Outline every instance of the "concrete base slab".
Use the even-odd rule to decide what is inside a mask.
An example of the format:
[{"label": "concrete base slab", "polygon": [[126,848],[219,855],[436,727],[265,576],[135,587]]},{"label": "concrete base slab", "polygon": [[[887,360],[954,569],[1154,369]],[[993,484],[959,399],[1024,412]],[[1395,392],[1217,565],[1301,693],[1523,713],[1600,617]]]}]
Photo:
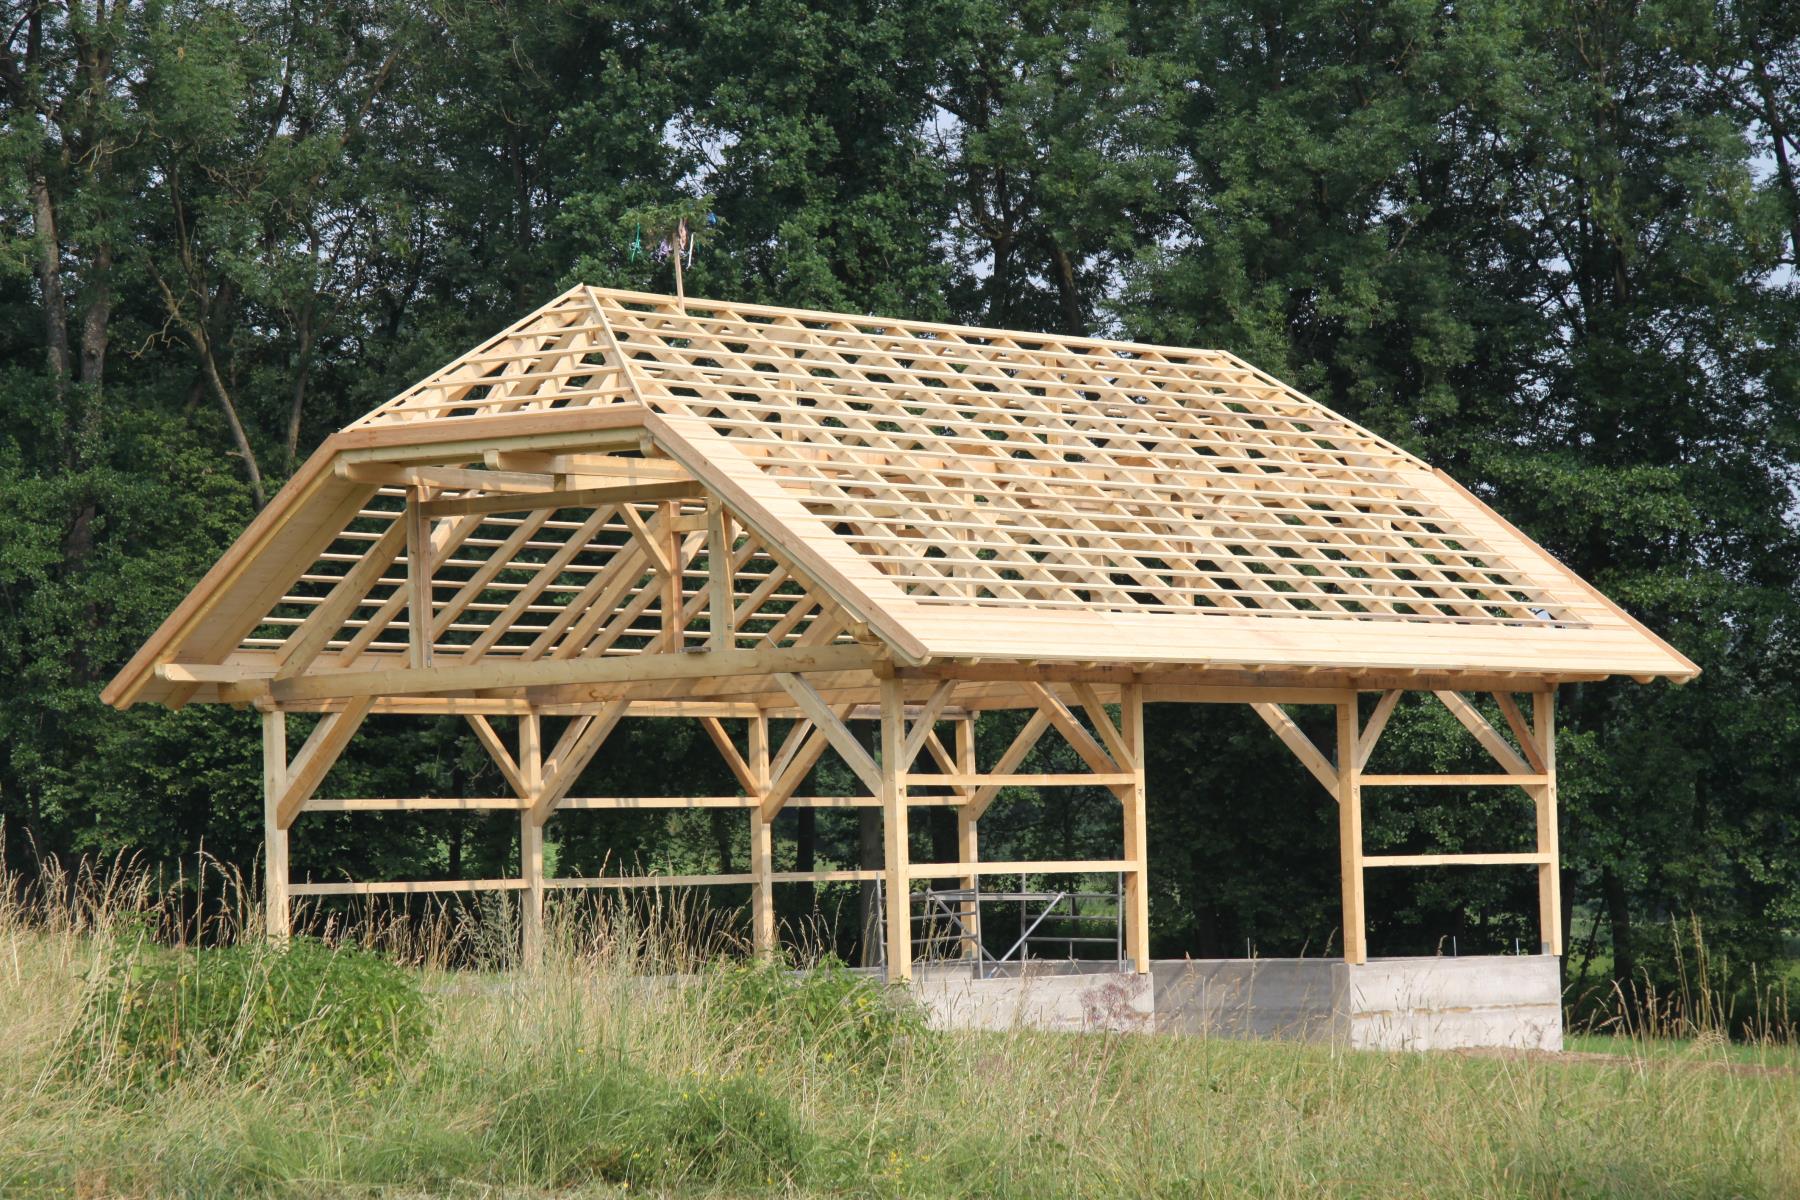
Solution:
[{"label": "concrete base slab", "polygon": [[911,991],[926,1010],[928,1024],[937,1029],[1004,1030],[1020,1026],[1074,1032],[1117,1031],[1149,1031],[1154,1021],[1152,976],[1110,969],[1102,972],[1056,970],[1061,964],[985,979],[973,978],[968,968],[928,969],[922,963],[916,969]]},{"label": "concrete base slab", "polygon": [[967,965],[918,963],[912,988],[934,1027],[997,1030],[1022,1025],[1059,1030],[1156,1030],[1202,1036],[1293,1039],[1362,1049],[1413,1050],[1489,1047],[1561,1050],[1562,1030],[1559,960],[1550,956],[1379,959],[1354,966],[1328,959],[1183,960],[1154,962],[1149,976],[1120,970],[1112,963],[1033,962],[1023,973],[1014,965],[994,978],[976,979]]}]

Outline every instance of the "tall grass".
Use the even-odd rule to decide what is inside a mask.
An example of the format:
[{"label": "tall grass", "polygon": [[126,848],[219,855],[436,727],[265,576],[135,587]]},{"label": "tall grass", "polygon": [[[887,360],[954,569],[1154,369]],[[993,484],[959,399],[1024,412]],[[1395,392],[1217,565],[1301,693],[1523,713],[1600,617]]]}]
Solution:
[{"label": "tall grass", "polygon": [[[1348,1053],[1321,1047],[1135,1035],[954,1034],[929,1031],[904,1001],[839,968],[797,975],[733,957],[734,934],[676,901],[557,906],[551,912],[546,961],[529,971],[513,968],[505,909],[443,910],[410,930],[381,910],[318,915],[314,928],[334,946],[372,947],[404,960],[432,1006],[429,1041],[384,1075],[313,1070],[302,1056],[208,1057],[147,1084],[112,1061],[69,1062],[108,974],[167,940],[198,959],[195,914],[126,862],[52,873],[39,883],[0,873],[0,1195],[418,1195],[1193,1196],[1795,1195],[1800,1170],[1800,1079],[1791,1049],[1725,1057],[1712,1045],[1566,1061],[1527,1057]],[[252,889],[208,867],[207,938],[257,953]]]}]

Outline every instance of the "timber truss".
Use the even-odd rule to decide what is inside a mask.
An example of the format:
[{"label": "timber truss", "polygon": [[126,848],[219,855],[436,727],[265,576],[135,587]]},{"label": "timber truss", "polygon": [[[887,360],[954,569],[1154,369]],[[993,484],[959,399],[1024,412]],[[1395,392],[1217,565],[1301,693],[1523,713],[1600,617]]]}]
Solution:
[{"label": "timber truss", "polygon": [[[1438,471],[1227,354],[576,288],[326,441],[104,692],[110,704],[215,702],[254,706],[264,714],[271,929],[285,931],[291,895],[488,888],[522,891],[533,939],[546,888],[749,883],[758,945],[774,944],[771,886],[803,877],[773,870],[772,823],[784,806],[879,805],[888,845],[884,868],[804,877],[884,879],[891,937],[904,940],[912,881],[995,873],[1124,874],[1128,953],[1148,967],[1142,706],[1149,702],[1251,703],[1337,800],[1344,846],[1345,957],[1363,957],[1362,871],[1439,864],[1536,866],[1547,948],[1557,948],[1553,710],[1555,684],[1608,676],[1691,678],[1697,668]],[[291,882],[285,861],[289,829],[307,811],[516,808],[521,820],[520,875],[502,881]],[[664,805],[741,807],[751,819],[751,872],[692,878],[549,879],[542,872],[545,824],[560,811]],[[494,799],[323,799],[327,773],[371,714],[463,714],[510,791]],[[1366,856],[1360,835],[1361,789],[1435,782],[1520,787],[1536,803],[1537,844],[1529,854]],[[1105,787],[1121,801],[1120,857],[1072,863],[982,863],[977,822],[1004,787]],[[702,720],[740,788],[732,798],[581,797],[579,783],[621,720],[662,717]],[[1378,776],[1362,768],[1404,690],[1436,692],[1503,768],[1496,776]],[[907,809],[921,803],[955,805],[960,833],[957,869],[908,862]],[[1017,741],[984,770],[975,761],[974,719],[995,708],[1030,711]],[[1020,773],[1033,745],[1054,729],[1088,769],[1070,776]],[[863,789],[852,797],[796,797],[813,764],[831,753]],[[1339,714],[1335,754],[1321,752],[1282,706],[1327,703]],[[286,723],[289,713],[319,714],[306,741],[289,756]],[[1465,697],[1491,692],[1512,742]],[[876,752],[851,730],[860,719],[879,723]],[[889,947],[893,972],[909,970],[905,946]]]}]

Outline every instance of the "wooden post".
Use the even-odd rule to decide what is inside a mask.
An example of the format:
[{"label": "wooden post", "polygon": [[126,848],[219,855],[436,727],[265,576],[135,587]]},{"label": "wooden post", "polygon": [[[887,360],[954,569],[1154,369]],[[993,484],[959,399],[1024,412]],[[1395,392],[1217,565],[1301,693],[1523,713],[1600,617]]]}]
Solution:
[{"label": "wooden post", "polygon": [[1357,694],[1353,691],[1337,705],[1336,741],[1337,749],[1337,797],[1339,809],[1340,861],[1342,900],[1343,950],[1345,963],[1358,964],[1366,961],[1366,923],[1364,899],[1364,856],[1360,788],[1360,771],[1357,764],[1359,719]]},{"label": "wooden post", "polygon": [[288,764],[286,745],[285,713],[278,709],[262,713],[264,774],[265,876],[265,922],[267,936],[277,941],[286,941],[290,933],[288,831],[278,820],[279,803],[287,786]]},{"label": "wooden post", "polygon": [[408,488],[404,517],[406,530],[408,630],[409,665],[415,669],[429,668],[433,661],[432,551],[429,523],[423,505],[428,496],[422,488]]},{"label": "wooden post", "polygon": [[1544,784],[1531,788],[1536,806],[1536,850],[1549,858],[1539,865],[1540,952],[1560,956],[1563,952],[1562,907],[1560,892],[1560,874],[1555,735],[1554,723],[1556,694],[1553,688],[1534,694],[1532,737],[1543,764]]},{"label": "wooden post", "polygon": [[778,947],[777,942],[771,877],[773,852],[772,818],[764,815],[761,803],[771,787],[771,773],[767,716],[760,713],[749,719],[746,763],[756,784],[755,804],[749,806],[751,874],[756,878],[752,886],[752,927],[753,947],[758,954],[774,954]]},{"label": "wooden post", "polygon": [[543,955],[544,864],[543,855],[543,823],[532,810],[543,785],[543,766],[540,716],[533,710],[521,716],[519,722],[518,770],[527,805],[520,817],[520,852],[522,888],[522,963],[528,967],[540,965]]},{"label": "wooden post", "polygon": [[734,612],[735,600],[732,585],[732,551],[729,519],[717,498],[711,497],[707,504],[708,548],[708,588],[709,650],[731,649],[735,643]]},{"label": "wooden post", "polygon": [[1149,973],[1150,955],[1148,924],[1148,874],[1144,724],[1142,685],[1128,684],[1121,688],[1121,737],[1131,756],[1129,768],[1135,779],[1119,791],[1123,809],[1124,857],[1133,864],[1124,881],[1124,912],[1126,953],[1137,973]]},{"label": "wooden post", "polygon": [[[971,865],[979,863],[978,815],[973,808],[975,789],[970,787],[962,790],[962,802],[956,807],[958,862]],[[979,902],[979,875],[970,873],[959,877],[959,885],[971,893],[964,919],[969,933],[961,949],[964,958],[979,958],[981,918]],[[958,772],[966,776],[978,775],[975,734],[975,717],[971,715],[957,720],[955,759]]]},{"label": "wooden post", "polygon": [[902,748],[905,736],[903,689],[899,680],[887,679],[881,682],[880,775],[883,828],[887,977],[890,983],[910,980],[912,973],[912,948],[908,832],[907,790],[902,781]]},{"label": "wooden post", "polygon": [[666,501],[661,504],[661,531],[663,539],[663,552],[671,568],[663,580],[661,604],[664,635],[663,651],[679,655],[685,648],[683,617],[682,539],[675,526],[680,514],[680,502]]}]

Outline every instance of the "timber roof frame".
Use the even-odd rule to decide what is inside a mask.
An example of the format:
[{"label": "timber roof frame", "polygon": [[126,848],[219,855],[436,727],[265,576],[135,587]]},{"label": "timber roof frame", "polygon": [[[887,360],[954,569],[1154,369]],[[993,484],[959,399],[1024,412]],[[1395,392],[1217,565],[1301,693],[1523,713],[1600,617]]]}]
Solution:
[{"label": "timber roof frame", "polygon": [[343,706],[367,697],[378,711],[440,711],[450,702],[588,705],[622,699],[684,711],[795,710],[796,694],[780,680],[810,672],[820,704],[873,703],[879,677],[957,679],[955,702],[968,708],[1014,706],[1045,678],[1151,685],[1147,698],[1198,698],[1205,689],[1421,688],[1512,689],[1618,674],[1688,680],[1699,669],[1440,471],[1227,353],[576,287],[326,440],[103,692],[107,703],[219,701],[278,707]]}]

